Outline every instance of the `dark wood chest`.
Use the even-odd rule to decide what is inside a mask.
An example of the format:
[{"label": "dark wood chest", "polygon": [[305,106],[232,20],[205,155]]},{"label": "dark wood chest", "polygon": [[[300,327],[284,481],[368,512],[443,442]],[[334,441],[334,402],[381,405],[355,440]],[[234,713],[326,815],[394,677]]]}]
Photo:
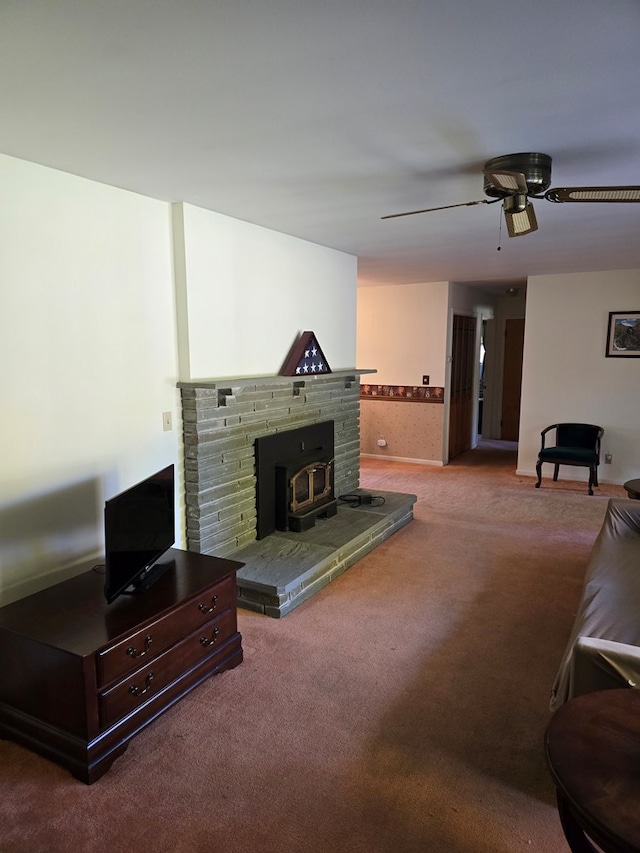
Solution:
[{"label": "dark wood chest", "polygon": [[236,573],[243,563],[171,548],[163,558],[174,564],[158,582],[144,594],[122,597],[107,605],[103,593],[103,576],[90,568],[72,579],[0,608],[0,736],[10,738],[67,768],[75,776],[89,785],[105,773],[135,735],[211,675],[238,665],[242,660],[241,637],[237,630]]}]

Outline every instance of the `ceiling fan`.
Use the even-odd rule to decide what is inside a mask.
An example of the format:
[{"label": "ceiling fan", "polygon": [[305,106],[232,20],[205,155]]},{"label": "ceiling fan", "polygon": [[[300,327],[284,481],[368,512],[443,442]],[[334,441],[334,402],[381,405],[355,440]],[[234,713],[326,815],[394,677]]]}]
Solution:
[{"label": "ceiling fan", "polygon": [[544,199],[558,203],[574,202],[585,203],[640,203],[640,186],[563,187],[550,189],[552,158],[546,154],[536,153],[517,153],[492,158],[486,162],[483,169],[485,194],[490,198],[383,216],[382,220],[452,208],[502,202],[509,237],[520,236],[535,231],[538,227],[533,205],[529,199]]}]

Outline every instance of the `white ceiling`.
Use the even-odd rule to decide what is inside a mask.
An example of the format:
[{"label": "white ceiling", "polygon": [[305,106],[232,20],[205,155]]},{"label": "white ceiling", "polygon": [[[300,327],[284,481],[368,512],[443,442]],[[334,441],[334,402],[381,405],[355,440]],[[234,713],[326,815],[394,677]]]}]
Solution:
[{"label": "white ceiling", "polygon": [[445,280],[509,283],[533,274],[640,267],[640,205],[555,204],[536,201],[539,232],[510,240],[503,229],[499,252],[501,205],[482,205],[383,221],[381,215],[483,198],[481,167],[490,156],[534,150],[553,156],[553,186],[640,184],[640,2],[633,0],[228,0],[2,0],[0,7],[0,152],[164,200],[184,201],[359,256],[360,283],[401,283]]}]

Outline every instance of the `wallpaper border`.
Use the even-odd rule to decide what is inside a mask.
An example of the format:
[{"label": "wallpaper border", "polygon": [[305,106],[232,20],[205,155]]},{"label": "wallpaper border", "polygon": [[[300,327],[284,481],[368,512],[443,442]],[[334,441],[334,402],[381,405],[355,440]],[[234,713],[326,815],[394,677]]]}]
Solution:
[{"label": "wallpaper border", "polygon": [[367,399],[424,403],[435,403],[442,404],[444,400],[444,387],[435,386],[380,385],[369,384],[360,384],[360,399]]}]

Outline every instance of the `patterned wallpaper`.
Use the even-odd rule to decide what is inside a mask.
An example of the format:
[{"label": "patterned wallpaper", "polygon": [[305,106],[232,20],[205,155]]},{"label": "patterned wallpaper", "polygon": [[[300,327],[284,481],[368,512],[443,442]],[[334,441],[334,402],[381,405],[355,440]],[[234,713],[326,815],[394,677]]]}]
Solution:
[{"label": "patterned wallpaper", "polygon": [[[407,405],[407,399],[400,398],[364,396],[360,398],[360,419],[361,455],[372,456],[442,465],[443,461],[443,453],[444,405]],[[382,438],[385,442],[383,446],[377,444]],[[416,402],[424,403],[432,401],[423,399]]]}]

